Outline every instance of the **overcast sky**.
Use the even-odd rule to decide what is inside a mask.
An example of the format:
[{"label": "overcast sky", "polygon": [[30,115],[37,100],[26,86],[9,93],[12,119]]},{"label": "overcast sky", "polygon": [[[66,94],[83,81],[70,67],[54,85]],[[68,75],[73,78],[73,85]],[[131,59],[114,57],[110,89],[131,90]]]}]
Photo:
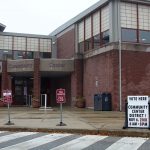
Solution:
[{"label": "overcast sky", "polygon": [[74,17],[92,5],[99,1],[100,0],[0,0],[0,23],[1,23],[7,26],[6,27],[5,32],[16,32],[21,33],[42,34],[47,35],[50,33],[58,27],[70,19]]}]

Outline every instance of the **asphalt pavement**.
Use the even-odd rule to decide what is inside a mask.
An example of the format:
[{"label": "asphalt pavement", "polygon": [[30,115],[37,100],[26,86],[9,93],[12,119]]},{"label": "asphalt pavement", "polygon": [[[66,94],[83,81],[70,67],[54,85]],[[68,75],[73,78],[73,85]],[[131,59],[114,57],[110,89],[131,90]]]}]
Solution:
[{"label": "asphalt pavement", "polygon": [[50,108],[44,109],[25,107],[10,107],[10,123],[15,123],[12,125],[7,125],[8,122],[9,124],[9,118],[8,111],[7,107],[1,107],[0,110],[0,130],[15,131],[29,131],[57,133],[57,132],[66,133],[88,134],[102,135],[121,136],[142,137],[150,137],[150,130],[148,129],[131,128],[123,129],[124,124],[125,120],[125,113],[123,112],[109,111],[95,111],[92,109],[86,109],[63,107],[62,116],[62,121],[61,118],[61,112],[59,108]]}]

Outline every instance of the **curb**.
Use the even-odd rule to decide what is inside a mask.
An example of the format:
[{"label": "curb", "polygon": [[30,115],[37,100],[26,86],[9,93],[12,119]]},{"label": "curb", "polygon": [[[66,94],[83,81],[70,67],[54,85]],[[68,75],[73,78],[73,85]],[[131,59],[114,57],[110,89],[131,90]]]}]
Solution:
[{"label": "curb", "polygon": [[150,138],[150,132],[144,131],[146,132],[138,131],[132,131],[128,129],[129,130],[105,130],[107,129],[103,130],[99,129],[95,130],[79,129],[56,129],[40,128],[21,128],[17,127],[11,128],[2,127],[4,128],[0,128],[1,131],[19,132],[37,132],[54,133],[66,133],[77,134],[88,135],[86,134],[95,135],[115,136],[124,137],[137,137]]}]

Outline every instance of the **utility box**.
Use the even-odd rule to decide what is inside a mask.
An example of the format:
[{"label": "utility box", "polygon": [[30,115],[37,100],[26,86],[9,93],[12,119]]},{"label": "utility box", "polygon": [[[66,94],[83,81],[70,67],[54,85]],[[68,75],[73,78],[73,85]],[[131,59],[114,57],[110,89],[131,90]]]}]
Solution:
[{"label": "utility box", "polygon": [[101,111],[102,109],[102,98],[101,94],[95,94],[94,97],[94,111]]}]

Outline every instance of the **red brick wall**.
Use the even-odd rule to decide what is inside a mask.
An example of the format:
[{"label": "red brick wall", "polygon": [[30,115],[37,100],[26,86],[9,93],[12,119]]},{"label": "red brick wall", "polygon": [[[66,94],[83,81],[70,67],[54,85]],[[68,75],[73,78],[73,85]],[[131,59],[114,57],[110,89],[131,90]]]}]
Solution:
[{"label": "red brick wall", "polygon": [[[122,76],[123,96],[123,100],[127,98],[125,97],[128,95],[150,95],[150,53],[148,52],[141,52],[135,51],[137,52],[129,51],[122,51]],[[124,110],[124,106],[123,104],[123,108]],[[124,102],[123,103],[124,105]]]},{"label": "red brick wall", "polygon": [[58,48],[57,53],[57,57],[60,58],[69,58],[73,57],[75,49],[75,30],[73,29],[69,31],[61,36],[57,38],[57,50]]},{"label": "red brick wall", "polygon": [[40,105],[40,95],[41,83],[40,85],[41,81],[40,66],[40,59],[39,58],[35,58],[34,61],[34,70],[33,77],[34,75],[33,90],[33,97],[36,98],[37,101],[34,101],[32,98],[32,106],[35,107],[39,107]]},{"label": "red brick wall", "polygon": [[[6,89],[12,90],[11,83],[11,76],[8,74],[7,69],[7,61],[3,61],[2,64],[2,70],[1,85],[1,96],[3,96],[3,90],[8,90]],[[1,101],[0,104],[0,106],[3,106],[4,105]]]},{"label": "red brick wall", "polygon": [[[84,90],[84,95],[86,99],[86,106],[89,107],[93,107],[94,105],[94,98],[93,98],[95,93],[108,92],[112,93],[112,106],[113,110],[119,110],[119,70],[118,51],[113,50],[108,52],[89,58],[84,61]],[[122,51],[122,109],[124,112],[125,104],[125,99],[126,101],[128,95],[150,95],[150,53],[146,52],[128,51]],[[96,88],[95,81],[98,80],[99,84],[98,88]]]},{"label": "red brick wall", "polygon": [[83,96],[83,60],[81,59],[75,59],[74,63],[74,67],[75,69],[71,76],[71,95],[72,97]]},{"label": "red brick wall", "polygon": [[[105,53],[89,58],[84,61],[84,80],[83,89],[84,93],[83,94],[86,99],[86,107],[93,107],[94,105],[94,94],[99,93],[106,92],[110,92],[112,95],[113,98],[113,90],[114,86],[113,81],[114,83],[113,76],[114,74],[113,69],[114,57],[115,53],[114,51],[110,51],[110,52]],[[96,87],[96,79],[98,82],[98,87]],[[114,106],[114,103],[113,104]]]}]

